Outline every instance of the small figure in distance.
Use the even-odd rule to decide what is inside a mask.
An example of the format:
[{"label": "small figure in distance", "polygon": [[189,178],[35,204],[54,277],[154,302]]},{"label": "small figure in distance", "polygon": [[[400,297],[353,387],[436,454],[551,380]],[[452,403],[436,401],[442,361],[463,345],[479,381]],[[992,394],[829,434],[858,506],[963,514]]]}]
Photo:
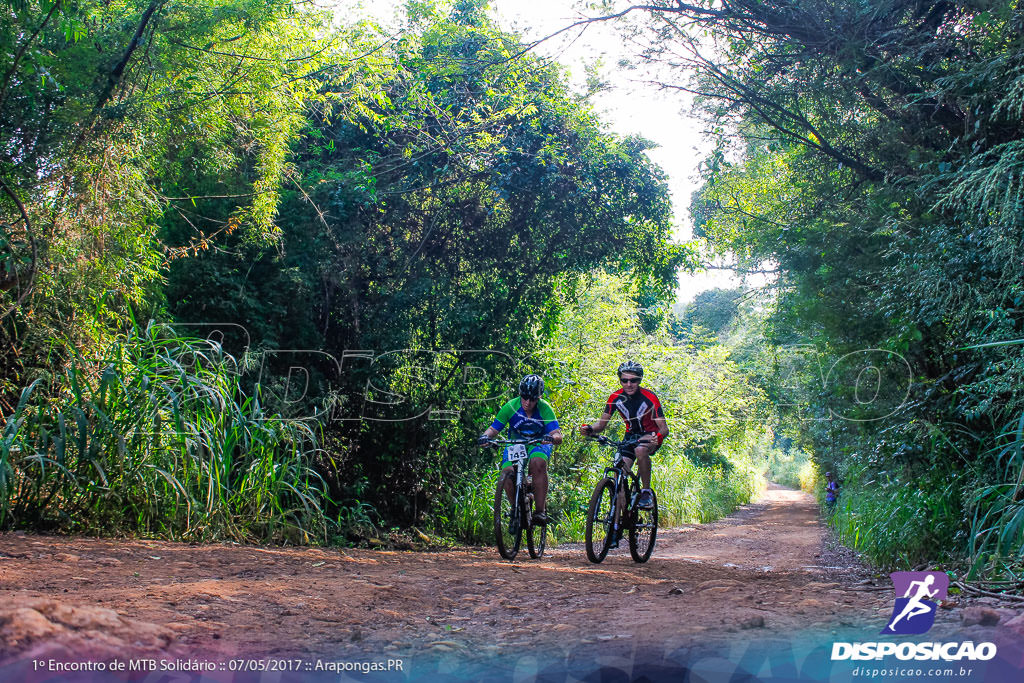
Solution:
[{"label": "small figure in distance", "polygon": [[832,471],[825,472],[826,481],[825,492],[825,500],[827,513],[831,515],[834,513],[837,502],[839,491],[839,483],[834,479]]},{"label": "small figure in distance", "polygon": [[626,426],[626,435],[642,435],[638,443],[630,449],[633,457],[627,452],[623,458],[626,469],[630,469],[635,458],[642,487],[638,503],[641,509],[653,508],[654,498],[650,487],[651,473],[650,456],[660,447],[669,432],[660,401],[654,393],[640,386],[644,370],[640,363],[630,360],[621,364],[617,370],[621,388],[609,396],[603,413],[596,423],[580,425],[580,433],[589,436],[600,432],[606,427],[614,412],[619,412]]},{"label": "small figure in distance", "polygon": [[[483,445],[500,433],[505,426],[509,427],[513,439],[530,439],[544,434],[546,442],[529,446],[528,459],[529,463],[528,472],[532,476],[535,505],[533,524],[544,525],[550,521],[546,513],[546,499],[548,487],[547,462],[551,455],[553,446],[562,443],[563,436],[553,410],[549,403],[543,399],[544,383],[540,376],[533,374],[523,378],[519,386],[519,396],[506,403],[498,412],[492,424],[477,440]],[[505,489],[510,501],[514,493],[514,482],[512,477],[506,477]],[[511,467],[512,463],[503,455],[502,468]]]}]

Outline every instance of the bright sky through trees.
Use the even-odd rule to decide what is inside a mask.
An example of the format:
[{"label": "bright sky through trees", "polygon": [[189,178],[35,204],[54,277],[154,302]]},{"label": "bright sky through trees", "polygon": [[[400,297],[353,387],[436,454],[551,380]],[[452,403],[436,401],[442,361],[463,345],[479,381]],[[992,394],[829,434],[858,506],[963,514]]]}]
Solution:
[{"label": "bright sky through trees", "polygon": [[[606,86],[592,99],[604,118],[619,135],[639,134],[659,145],[647,154],[668,173],[677,225],[675,231],[675,239],[684,240],[691,238],[691,222],[687,211],[691,195],[699,186],[698,165],[708,151],[708,146],[701,134],[703,125],[698,119],[689,115],[690,99],[679,91],[665,92],[646,82],[644,73],[620,68],[619,61],[630,56],[628,47],[611,24],[593,24],[584,30],[572,29],[543,42],[536,49],[537,53],[556,60],[571,69],[574,85],[581,91],[587,89],[587,66],[595,66],[597,75]],[[523,36],[524,41],[537,40],[551,35],[583,18],[578,0],[492,0],[491,5],[501,24]],[[700,292],[713,287],[734,287],[740,281],[728,271],[715,270],[693,275],[681,272],[676,302],[688,303]],[[381,21],[390,22],[403,3],[399,0],[337,0],[337,12],[346,14],[367,13]]]}]

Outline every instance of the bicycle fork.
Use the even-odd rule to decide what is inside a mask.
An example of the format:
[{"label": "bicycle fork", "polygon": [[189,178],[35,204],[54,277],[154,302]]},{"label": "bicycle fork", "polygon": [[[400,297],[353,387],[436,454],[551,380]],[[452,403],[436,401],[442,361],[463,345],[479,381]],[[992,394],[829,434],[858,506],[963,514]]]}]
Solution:
[{"label": "bicycle fork", "polygon": [[625,508],[625,490],[622,484],[623,475],[616,473],[615,480],[615,488],[613,497],[612,520],[612,539],[613,543],[617,544],[622,534],[622,525],[623,511]]},{"label": "bicycle fork", "polygon": [[[639,491],[631,491],[631,487],[629,483],[628,475],[623,473],[616,474],[616,483],[613,508],[613,529],[616,535],[616,541],[624,530],[624,524],[628,522],[631,511],[635,509],[637,499],[639,495]],[[629,499],[627,502],[627,495],[629,495]]]},{"label": "bicycle fork", "polygon": [[527,517],[529,509],[529,500],[533,494],[528,492],[528,483],[523,466],[519,464],[516,468],[515,476],[506,478],[505,493],[510,502],[509,511],[509,529],[514,530],[526,530],[532,522]]}]

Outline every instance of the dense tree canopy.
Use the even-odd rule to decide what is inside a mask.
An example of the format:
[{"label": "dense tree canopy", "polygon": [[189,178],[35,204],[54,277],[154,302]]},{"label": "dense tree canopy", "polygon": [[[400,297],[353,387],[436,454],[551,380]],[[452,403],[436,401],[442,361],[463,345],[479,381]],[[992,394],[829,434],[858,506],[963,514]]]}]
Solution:
[{"label": "dense tree canopy", "polygon": [[[617,138],[604,132],[586,104],[568,91],[557,68],[520,55],[521,43],[496,29],[480,7],[466,4],[448,13],[420,6],[401,40],[343,78],[324,78],[320,90],[329,101],[349,96],[370,70],[379,75],[379,88],[356,115],[342,116],[330,108],[314,112],[294,160],[303,192],[291,194],[281,209],[282,253],[242,251],[202,259],[202,278],[191,263],[172,268],[170,295],[173,313],[181,320],[217,319],[249,326],[257,345],[322,350],[340,359],[346,350],[361,349],[377,360],[365,367],[379,398],[401,396],[401,407],[348,403],[345,415],[355,418],[360,407],[379,420],[396,420],[459,404],[465,393],[464,368],[493,350],[512,358],[526,357],[549,334],[558,312],[553,293],[557,283],[598,267],[616,270],[665,298],[684,252],[667,244],[671,208],[663,175],[647,160],[644,140]],[[416,419],[398,422],[382,429],[379,422],[332,425],[376,456],[362,467],[371,482],[398,491],[412,490],[431,464],[450,425]],[[511,364],[494,366],[481,396],[499,394],[511,382]],[[341,378],[347,396],[357,396],[368,377],[359,371]],[[415,387],[406,383],[409,372],[426,373],[432,380]],[[446,460],[457,466],[465,454],[451,453]],[[456,349],[443,360],[429,352]]]},{"label": "dense tree canopy", "polygon": [[[348,43],[326,31],[326,19],[287,2],[74,2],[18,1],[0,3],[0,52],[4,63],[0,95],[0,173],[4,252],[5,366],[9,392],[14,389],[12,370],[21,363],[59,362],[77,351],[102,349],[106,331],[118,327],[130,307],[142,312],[158,302],[161,273],[165,260],[210,249],[215,235],[238,231],[253,243],[272,244],[278,232],[275,221],[281,188],[289,175],[288,148],[318,97],[315,74],[343,67]],[[157,237],[160,226],[177,220],[189,225],[189,236],[169,252]]]},{"label": "dense tree canopy", "polygon": [[[212,439],[222,457],[244,468],[235,431],[253,420],[304,420],[296,432],[267,429],[267,454],[286,452],[304,439],[273,445],[279,435],[317,433],[321,442],[298,454],[291,486],[323,487],[325,515],[361,514],[367,499],[389,520],[418,520],[451,485],[444,475],[481,465],[467,439],[556,327],[561,306],[555,288],[598,269],[629,282],[652,325],[666,306],[677,269],[691,253],[668,242],[671,208],[664,175],[645,155],[650,142],[608,134],[584,98],[571,92],[559,67],[537,60],[489,18],[486,2],[409,3],[401,30],[392,36],[365,21],[342,27],[304,3],[219,0],[182,5],[162,2],[3,3],[4,78],[0,106],[6,124],[0,142],[5,238],[5,410],[27,411],[35,401],[54,400],[58,411],[15,433],[44,462],[63,459],[63,441],[48,439],[62,419],[128,426],[115,412],[134,401],[157,402],[139,414],[168,425],[181,396],[143,390],[168,367],[188,366],[174,354],[144,354],[163,333],[146,318],[172,319],[179,334],[213,335],[214,350],[174,336],[169,346],[216,368],[216,382],[238,402],[237,423],[213,421],[202,438],[185,436],[180,451],[200,458]],[[0,457],[0,481],[17,480],[44,490],[43,473]],[[71,491],[90,470],[86,450],[61,487]],[[107,405],[112,377],[140,395]],[[109,357],[125,343],[144,372]],[[201,399],[206,374],[198,373],[180,389]],[[144,491],[153,483],[128,474],[124,488]],[[49,389],[21,390],[38,375],[53,379]],[[100,432],[96,444],[116,444],[118,437]],[[237,385],[219,375],[233,368]]]},{"label": "dense tree canopy", "polygon": [[[916,520],[891,533],[892,546],[909,555],[930,553],[929,546],[1021,553],[1019,491],[1020,431],[1010,426],[1022,412],[1020,347],[1022,290],[1020,193],[1022,13],[1019,3],[881,2],[842,4],[816,2],[655,3],[625,11],[648,47],[640,57],[655,68],[665,85],[693,92],[719,145],[704,167],[704,183],[692,206],[698,233],[714,252],[731,254],[744,269],[771,262],[780,270],[765,340],[778,346],[808,345],[826,360],[824,372],[805,373],[808,416],[800,430],[813,441],[818,455],[856,482],[892,481],[893,491],[913,481],[941,503],[898,501]],[[874,347],[899,356],[911,367],[914,381],[904,401],[905,383],[885,380],[876,400],[899,408],[884,419],[864,400],[862,413],[835,420],[860,387],[829,380],[829,364]],[[863,368],[843,374],[856,383],[872,372],[871,354],[861,353]],[[886,508],[885,503],[864,500],[864,507]]]}]

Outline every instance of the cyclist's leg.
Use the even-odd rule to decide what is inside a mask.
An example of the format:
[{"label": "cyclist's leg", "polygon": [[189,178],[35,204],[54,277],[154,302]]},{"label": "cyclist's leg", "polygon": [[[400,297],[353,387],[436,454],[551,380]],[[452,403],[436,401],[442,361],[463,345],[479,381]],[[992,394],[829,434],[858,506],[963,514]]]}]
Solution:
[{"label": "cyclist's leg", "polygon": [[504,478],[504,489],[509,501],[512,502],[515,494],[515,472],[513,464],[512,462],[506,463],[502,462],[502,470],[499,476]]},{"label": "cyclist's leg", "polygon": [[651,473],[651,467],[650,454],[654,451],[645,446],[637,446],[635,450],[638,473],[641,483],[643,489],[650,489]]},{"label": "cyclist's leg", "polygon": [[505,495],[509,497],[509,502],[511,502],[514,495],[515,497],[515,471],[510,464],[509,466],[503,469],[501,476],[505,477]]},{"label": "cyclist's leg", "polygon": [[532,478],[535,507],[535,514],[541,517],[535,517],[535,523],[546,523],[546,499],[548,487],[547,463],[552,451],[552,445],[539,444],[531,447],[529,454],[529,472]]}]

